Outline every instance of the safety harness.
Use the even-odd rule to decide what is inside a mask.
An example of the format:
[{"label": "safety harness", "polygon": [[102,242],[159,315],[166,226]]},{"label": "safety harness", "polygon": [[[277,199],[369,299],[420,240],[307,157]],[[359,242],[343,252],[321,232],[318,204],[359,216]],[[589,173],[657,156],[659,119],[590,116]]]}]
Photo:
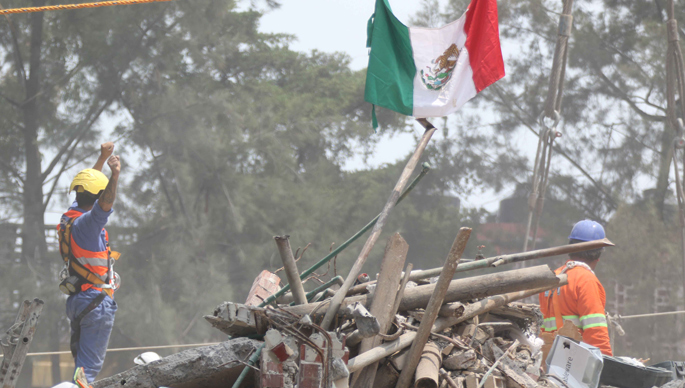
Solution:
[{"label": "safety harness", "polygon": [[[111,284],[113,279],[113,271],[112,266],[113,260],[118,260],[120,253],[113,251],[109,248],[109,242],[107,242],[108,262],[108,271],[106,276],[100,275],[93,272],[79,262],[73,254],[71,247],[71,230],[73,223],[77,217],[71,217],[67,222],[63,228],[59,227],[58,230],[60,253],[70,276],[75,276],[83,283],[87,283],[103,289],[105,294],[112,297],[113,293],[113,289]],[[81,291],[81,284],[77,284],[76,293]]]}]

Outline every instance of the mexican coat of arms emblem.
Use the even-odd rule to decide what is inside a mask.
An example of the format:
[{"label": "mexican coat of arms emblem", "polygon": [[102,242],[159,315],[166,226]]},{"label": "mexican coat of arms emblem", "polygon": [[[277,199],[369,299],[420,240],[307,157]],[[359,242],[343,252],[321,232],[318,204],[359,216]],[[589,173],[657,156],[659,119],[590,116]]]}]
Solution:
[{"label": "mexican coat of arms emblem", "polygon": [[455,44],[451,44],[443,54],[431,61],[431,66],[428,66],[420,71],[422,82],[429,90],[440,90],[445,86],[452,77],[453,71],[456,66],[460,51]]}]

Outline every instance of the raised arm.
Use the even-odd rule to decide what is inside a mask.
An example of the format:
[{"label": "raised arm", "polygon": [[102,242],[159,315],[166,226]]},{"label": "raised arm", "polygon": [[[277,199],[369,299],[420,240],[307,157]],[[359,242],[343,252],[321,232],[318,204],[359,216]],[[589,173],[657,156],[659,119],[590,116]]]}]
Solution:
[{"label": "raised arm", "polygon": [[114,142],[106,142],[100,145],[100,155],[93,168],[101,172],[104,164],[112,154],[114,147]]},{"label": "raised arm", "polygon": [[117,187],[120,170],[120,157],[115,155],[111,157],[106,161],[111,170],[112,174],[106,187],[104,191],[99,198],[98,201],[100,208],[106,212],[108,212],[112,209],[116,196]]}]

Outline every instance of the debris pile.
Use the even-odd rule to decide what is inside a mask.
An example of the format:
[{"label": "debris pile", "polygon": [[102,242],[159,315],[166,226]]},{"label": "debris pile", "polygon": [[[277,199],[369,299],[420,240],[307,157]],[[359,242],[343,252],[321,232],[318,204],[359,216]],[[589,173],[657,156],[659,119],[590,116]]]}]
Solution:
[{"label": "debris pile", "polygon": [[[338,276],[306,293],[299,280],[312,273],[311,268],[299,274],[286,236],[275,238],[293,293],[285,293],[289,286],[280,287],[279,277],[265,270],[256,278],[245,303],[223,302],[205,320],[231,338],[219,345],[185,351],[97,382],[93,388],[174,386],[178,387],[218,387],[307,388],[386,387],[533,388],[545,383],[539,378],[542,359],[540,332],[542,317],[537,306],[515,302],[567,283],[566,275],[557,275],[545,265],[453,279],[456,272],[479,268],[496,267],[508,263],[590,249],[608,245],[608,241],[591,242],[472,261],[460,260],[471,230],[462,227],[443,266],[439,269],[412,271],[412,263],[404,267],[409,244],[397,233],[387,243],[380,271],[373,282],[357,273],[350,273],[359,284],[346,288],[347,281]],[[333,301],[336,296],[344,295],[338,307]],[[326,326],[326,316],[332,317]]]},{"label": "debris pile", "polygon": [[[264,346],[254,387],[345,387],[352,386],[395,387],[420,325],[426,318],[425,306],[436,285],[408,282],[388,330],[382,334],[379,319],[368,311],[379,288],[372,283],[356,288],[355,292],[365,292],[346,298],[337,316],[335,328],[328,332],[317,324],[323,317],[328,301],[292,306],[262,307],[226,302],[218,306],[213,315],[205,317],[214,327],[231,336],[264,337]],[[534,294],[543,288],[551,288],[566,282],[563,276],[557,277],[546,265],[453,281],[446,294],[446,303],[438,311],[429,340],[424,345],[415,375],[416,387],[458,386],[462,388],[534,387],[539,374],[542,356],[539,343],[532,343],[542,324],[542,317],[536,305],[508,303]],[[376,338],[380,339],[379,345],[360,353],[364,342]],[[493,289],[504,289],[512,292],[495,295]],[[375,367],[375,376],[368,378],[370,367]],[[364,377],[370,385],[358,385]],[[525,290],[526,284],[533,284],[535,289]],[[486,296],[480,299],[471,298],[478,295]]]}]

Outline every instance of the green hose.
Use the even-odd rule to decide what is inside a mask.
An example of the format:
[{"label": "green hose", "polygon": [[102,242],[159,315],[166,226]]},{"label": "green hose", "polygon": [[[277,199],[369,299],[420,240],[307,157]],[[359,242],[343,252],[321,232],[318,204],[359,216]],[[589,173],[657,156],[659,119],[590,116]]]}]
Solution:
[{"label": "green hose", "polygon": [[241,373],[235,382],[232,386],[232,388],[238,388],[241,384],[247,375],[251,368],[250,367],[256,363],[260,356],[262,351],[265,346],[265,343],[262,343],[260,346],[248,360],[248,364],[249,366],[245,366]]}]

